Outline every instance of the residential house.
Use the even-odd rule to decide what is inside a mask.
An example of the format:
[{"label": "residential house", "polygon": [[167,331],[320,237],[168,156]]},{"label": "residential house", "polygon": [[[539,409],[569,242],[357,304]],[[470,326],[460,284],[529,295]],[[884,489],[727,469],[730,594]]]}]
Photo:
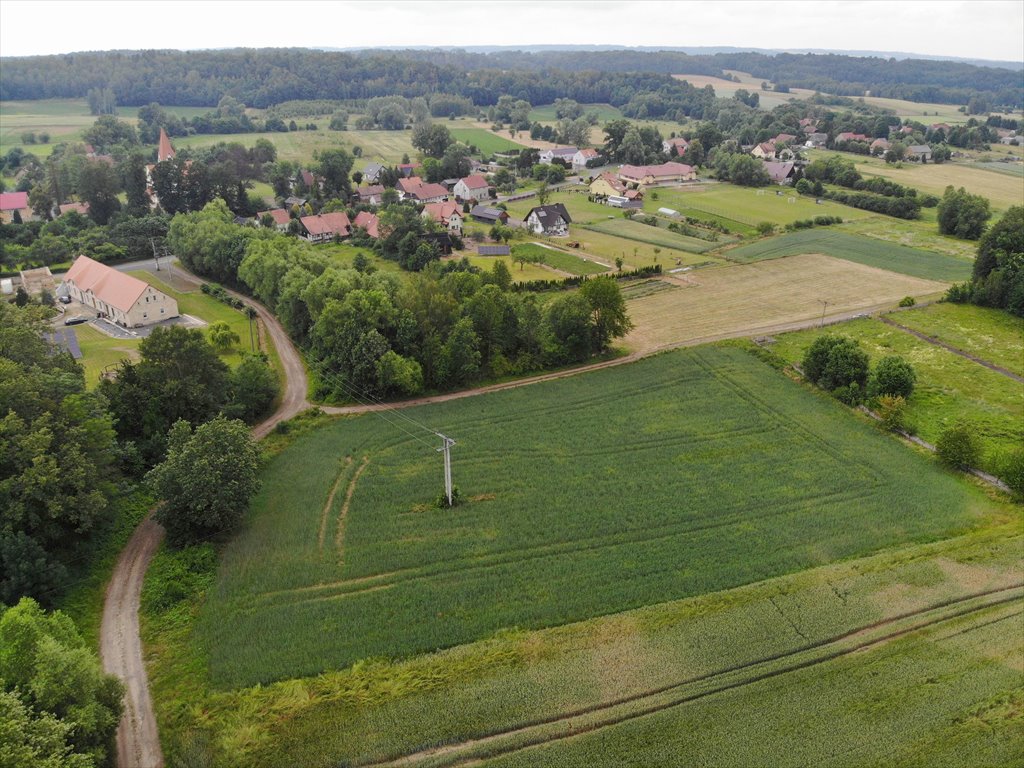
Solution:
[{"label": "residential house", "polygon": [[306,205],[308,201],[307,198],[298,196],[290,196],[285,199],[285,205],[289,210],[294,207],[301,208]]},{"label": "residential house", "polygon": [[509,217],[506,211],[498,208],[489,207],[482,205],[475,205],[470,212],[470,216],[476,221],[487,224],[507,224]]},{"label": "residential house", "polygon": [[658,165],[648,165],[642,166],[624,165],[619,169],[618,176],[620,181],[640,187],[645,187],[685,182],[696,179],[696,173],[692,166],[671,161]]},{"label": "residential house", "polygon": [[418,166],[412,163],[404,163],[397,166],[398,171],[406,178],[414,177],[415,171]]},{"label": "residential house", "polygon": [[443,202],[448,199],[448,191],[442,185],[434,183],[424,183],[422,179],[416,176],[405,179],[400,179],[396,186],[402,200],[411,199],[419,203]]},{"label": "residential house", "polygon": [[363,174],[362,181],[371,185],[377,183],[381,172],[385,166],[377,163],[368,163],[364,168],[362,172]]},{"label": "residential house", "polygon": [[572,166],[575,168],[586,168],[589,161],[597,159],[600,156],[597,150],[590,148],[578,150],[573,156],[572,161]]},{"label": "residential house", "polygon": [[64,277],[64,283],[70,296],[112,322],[127,328],[132,328],[149,325],[179,316],[177,302],[173,298],[151,286],[146,282],[107,266],[81,254],[74,262]]},{"label": "residential house", "polygon": [[15,212],[23,222],[30,220],[34,217],[28,203],[28,192],[2,192],[0,195],[0,221],[7,223],[13,222]]},{"label": "residential house", "polygon": [[932,151],[928,145],[910,145],[906,151],[906,158],[912,161],[924,163],[932,159]]},{"label": "residential house", "polygon": [[805,146],[809,148],[822,148],[826,147],[828,139],[828,134],[821,132],[811,132],[806,135]]},{"label": "residential house", "polygon": [[797,137],[793,135],[785,133],[781,133],[772,140],[776,146],[783,144],[792,144],[796,141]]},{"label": "residential house", "polygon": [[890,149],[890,143],[887,139],[881,138],[877,138],[871,143],[869,148],[872,154],[882,154]]},{"label": "residential house", "polygon": [[356,214],[353,224],[356,227],[364,229],[369,236],[375,239],[380,238],[379,229],[379,219],[376,214],[365,211],[361,211]]},{"label": "residential house", "polygon": [[471,200],[469,199],[482,200],[487,199],[490,186],[488,179],[484,175],[473,174],[457,181],[451,189],[456,198],[460,200]]},{"label": "residential house", "polygon": [[363,187],[358,187],[355,191],[358,197],[360,203],[374,205],[381,205],[385,189],[382,185],[370,185]]},{"label": "residential house", "polygon": [[616,195],[621,196],[625,194],[626,190],[625,184],[613,173],[606,172],[601,174],[592,180],[589,186],[589,191],[591,195],[607,197]]},{"label": "residential house", "polygon": [[274,227],[277,231],[286,232],[291,219],[288,210],[284,209],[271,209],[256,213],[255,221],[257,225],[261,225],[264,217],[268,215],[273,219]]},{"label": "residential house", "polygon": [[500,245],[496,244],[488,245],[480,244],[477,249],[478,255],[483,256],[510,256],[511,254],[510,246],[502,244]]},{"label": "residential house", "polygon": [[305,231],[305,239],[312,243],[329,242],[336,237],[345,238],[351,235],[351,222],[345,212],[332,212],[334,213],[319,214],[301,217],[299,220]]},{"label": "residential house", "polygon": [[439,203],[429,203],[425,205],[421,215],[442,224],[448,231],[461,237],[462,233],[463,218],[460,207],[455,202],[441,202]]},{"label": "residential house", "polygon": [[567,165],[571,165],[573,158],[578,150],[576,147],[564,147],[544,150],[539,153],[539,163],[544,164],[551,164],[553,160],[561,160]]},{"label": "residential house", "polygon": [[526,228],[534,234],[552,236],[563,236],[568,235],[571,218],[565,206],[560,203],[556,203],[535,207],[530,210],[524,220]]},{"label": "residential house", "polygon": [[777,162],[769,161],[764,163],[765,170],[767,171],[772,182],[780,185],[792,183],[793,176],[795,172],[795,166],[793,162]]},{"label": "residential house", "polygon": [[681,156],[689,149],[689,143],[685,138],[679,137],[664,140],[662,144],[663,152],[671,156],[673,147],[676,147],[676,156]]},{"label": "residential house", "polygon": [[319,191],[322,187],[322,180],[311,171],[307,169],[302,169],[297,172],[293,182],[293,189],[300,189],[305,191],[314,192]]},{"label": "residential house", "polygon": [[75,212],[87,217],[89,210],[89,206],[88,202],[72,202],[64,204],[58,206],[58,216],[60,216],[70,212]]},{"label": "residential house", "polygon": [[841,132],[835,136],[835,144],[839,144],[853,141],[866,142],[869,137],[862,133],[846,132]]},{"label": "residential house", "polygon": [[774,140],[770,140],[756,145],[751,152],[753,156],[763,160],[774,160],[776,156],[776,152]]},{"label": "residential house", "polygon": [[782,162],[795,161],[798,155],[798,151],[788,146],[784,146],[780,149],[777,149],[776,154],[776,160]]},{"label": "residential house", "polygon": [[806,131],[805,129],[809,127],[813,130],[816,124],[816,120],[814,118],[807,117],[799,119],[799,125],[801,129]]}]

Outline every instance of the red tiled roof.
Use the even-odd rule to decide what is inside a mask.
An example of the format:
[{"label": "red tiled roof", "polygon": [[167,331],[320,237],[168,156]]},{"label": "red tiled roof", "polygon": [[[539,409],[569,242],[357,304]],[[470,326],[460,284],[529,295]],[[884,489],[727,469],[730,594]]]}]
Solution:
[{"label": "red tiled roof", "polygon": [[350,235],[351,225],[350,220],[345,212],[333,212],[302,217],[300,221],[310,235],[332,235],[336,234],[344,236]]},{"label": "red tiled roof", "polygon": [[160,162],[172,159],[177,155],[167,135],[165,130],[161,127],[160,131],[157,157],[157,161]]},{"label": "red tiled roof", "polygon": [[74,262],[64,277],[65,282],[72,282],[83,292],[88,291],[101,301],[124,312],[128,312],[148,287],[148,283],[100,263],[82,254]]},{"label": "red tiled roof", "polygon": [[646,165],[642,166],[624,165],[620,168],[620,176],[626,176],[630,178],[642,178],[647,176],[651,176],[655,178],[682,175],[688,175],[693,172],[692,166],[674,162],[667,162],[659,165]]},{"label": "red tiled roof", "polygon": [[28,207],[28,192],[5,192],[0,194],[0,210],[6,211],[23,209]]},{"label": "red tiled roof", "polygon": [[588,149],[583,149],[579,151],[584,157],[589,158],[593,158],[598,156],[598,152],[592,148],[586,148]]},{"label": "red tiled roof", "polygon": [[462,216],[460,207],[455,202],[442,202],[438,203],[427,203],[424,208],[424,213],[434,220],[442,223],[447,224],[450,217],[454,214]]},{"label": "red tiled roof", "polygon": [[362,211],[356,214],[353,225],[365,229],[368,235],[374,238],[379,238],[379,219],[377,215],[366,211]]},{"label": "red tiled roof", "polygon": [[86,202],[73,202],[71,203],[63,204],[59,206],[60,215],[73,211],[83,215],[87,215],[89,211],[89,204]]},{"label": "red tiled roof", "polygon": [[385,188],[381,185],[371,185],[364,187],[358,187],[356,191],[360,198],[367,198],[373,196],[382,196],[385,190]]},{"label": "red tiled roof", "polygon": [[289,224],[290,218],[288,211],[284,209],[270,209],[272,210],[262,211],[257,213],[257,220],[261,220],[264,216],[270,214],[276,225],[283,226]]},{"label": "red tiled roof", "polygon": [[461,179],[462,183],[469,189],[485,189],[490,186],[487,178],[481,175],[471,175]]}]

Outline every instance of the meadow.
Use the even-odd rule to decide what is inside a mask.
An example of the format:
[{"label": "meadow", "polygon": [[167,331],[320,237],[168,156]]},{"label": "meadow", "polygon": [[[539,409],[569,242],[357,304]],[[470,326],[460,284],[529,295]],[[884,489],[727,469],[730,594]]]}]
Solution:
[{"label": "meadow", "polygon": [[904,296],[939,297],[947,284],[903,275],[831,256],[805,254],[742,265],[709,268],[663,276],[662,280],[676,287],[668,291],[661,291],[629,301],[627,307],[636,328],[624,339],[625,346],[634,352],[668,346],[782,331],[814,320],[824,313],[828,317],[893,308]]},{"label": "meadow", "polygon": [[939,281],[952,282],[969,279],[972,269],[971,261],[946,254],[923,250],[820,227],[763,239],[724,251],[720,255],[731,261],[747,264],[754,262],[809,253],[819,253],[910,276]]},{"label": "meadow", "polygon": [[574,254],[559,250],[551,246],[542,245],[535,243],[517,243],[512,246],[513,256],[520,254],[530,257],[540,259],[544,265],[574,275],[589,275],[603,273],[609,271],[609,266],[601,263],[583,258]]},{"label": "meadow", "polygon": [[548,280],[560,278],[558,274],[539,265],[526,263],[521,265],[513,262],[511,258],[503,256],[482,256],[468,250],[465,254],[455,254],[451,258],[457,261],[465,256],[471,264],[487,272],[491,271],[495,262],[499,260],[504,262],[510,273],[514,282],[526,282],[534,280]]},{"label": "meadow", "polygon": [[[581,104],[584,114],[596,111],[599,124],[622,118],[622,112],[617,108],[605,103],[592,103],[590,104]],[[554,104],[534,106],[529,113],[530,122],[553,123],[557,122],[556,109]]]},{"label": "meadow", "polygon": [[[968,423],[981,441],[982,449],[981,469],[997,471],[999,454],[1024,443],[1024,387],[1020,382],[874,318],[863,318],[821,330],[815,329],[780,335],[771,348],[788,362],[799,363],[807,347],[824,332],[855,338],[874,363],[884,356],[899,355],[911,363],[917,375],[917,382],[906,408],[907,421],[921,438],[934,445],[942,431],[959,422]],[[965,340],[969,334],[975,341],[975,354],[986,360],[990,349],[998,356],[1011,356],[1013,347],[1020,349],[1022,337],[999,324],[998,336],[990,334],[993,344],[979,343],[987,334],[975,325],[973,307],[963,314],[955,304],[953,309],[924,315],[921,321],[914,319],[922,310],[910,310],[889,315],[893,321],[909,326],[919,323],[937,335],[953,337],[943,339],[949,343]],[[970,327],[968,334],[959,329],[963,325]],[[1015,368],[1021,368],[1019,351]]]},{"label": "meadow", "polygon": [[740,71],[726,70],[730,74],[738,78],[739,82],[713,76],[684,74],[676,74],[672,76],[677,79],[684,80],[698,88],[703,88],[710,84],[713,88],[717,97],[724,98],[732,98],[738,90],[744,89],[751,93],[757,92],[759,96],[759,108],[767,111],[783,104],[808,98],[813,95],[813,91],[806,89],[794,88],[788,93],[761,90],[762,79]]},{"label": "meadow", "polygon": [[658,226],[653,226],[630,219],[619,218],[595,222],[583,226],[584,230],[594,231],[614,236],[625,240],[648,244],[656,247],[678,250],[694,254],[702,254],[710,250],[720,247],[721,243],[709,241],[678,234]]},{"label": "meadow", "polygon": [[928,540],[974,527],[990,506],[938,467],[849,416],[840,405],[798,386],[739,348],[704,348],[671,353],[629,366],[477,398],[417,408],[404,414],[456,438],[454,479],[469,502],[449,512],[431,507],[441,485],[435,441],[372,415],[350,418],[305,436],[271,461],[244,530],[226,548],[198,630],[214,688],[224,689],[338,669],[367,657],[400,657],[480,639],[508,626],[543,627],[727,588],[903,543]]},{"label": "meadow", "polygon": [[507,152],[511,150],[524,150],[524,145],[516,142],[507,137],[507,131],[495,132],[478,128],[458,128],[450,128],[451,135],[457,140],[474,147],[484,156],[490,156],[497,152]]}]

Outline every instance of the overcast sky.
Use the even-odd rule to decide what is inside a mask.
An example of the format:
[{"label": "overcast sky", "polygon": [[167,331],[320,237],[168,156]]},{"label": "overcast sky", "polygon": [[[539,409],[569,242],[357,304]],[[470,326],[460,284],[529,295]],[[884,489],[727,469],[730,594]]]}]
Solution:
[{"label": "overcast sky", "polygon": [[357,2],[260,1],[137,0],[129,2],[41,0],[1,0],[0,5],[0,56],[21,56],[92,50],[156,48],[189,49],[239,47],[333,47],[510,45],[567,43],[661,46],[718,46],[893,51],[1012,61],[1024,61],[1024,3],[1020,0],[805,1],[625,1],[583,0],[579,2],[479,0],[469,2],[364,0]]}]

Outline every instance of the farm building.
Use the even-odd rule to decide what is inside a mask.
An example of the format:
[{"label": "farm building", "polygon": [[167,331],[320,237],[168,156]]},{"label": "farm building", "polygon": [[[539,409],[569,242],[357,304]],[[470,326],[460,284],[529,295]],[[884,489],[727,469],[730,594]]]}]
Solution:
[{"label": "farm building", "polygon": [[123,327],[131,328],[149,325],[179,316],[177,301],[143,281],[82,255],[76,259],[64,277],[64,282],[70,296],[84,305],[93,308],[98,314]]},{"label": "farm building", "polygon": [[509,217],[506,211],[499,208],[488,207],[481,205],[477,205],[472,208],[469,215],[476,221],[489,224],[506,224]]},{"label": "farm building", "polygon": [[458,180],[451,189],[456,198],[462,200],[469,200],[471,199],[482,200],[487,198],[490,186],[487,178],[482,175],[474,174]]},{"label": "farm building", "polygon": [[912,145],[907,147],[906,154],[907,159],[917,162],[925,163],[932,159],[932,151],[928,145]]},{"label": "farm building", "polygon": [[440,233],[425,233],[420,236],[420,241],[429,243],[435,246],[441,255],[448,255],[452,253],[454,247],[450,235],[446,232]]},{"label": "farm building", "polygon": [[15,212],[22,221],[27,221],[33,218],[32,212],[28,204],[28,192],[2,192],[0,195],[0,221],[7,223],[13,222]]},{"label": "farm building", "polygon": [[358,227],[364,229],[369,236],[375,239],[379,238],[379,219],[377,215],[366,211],[362,211],[357,213],[353,223],[353,227]]},{"label": "farm building", "polygon": [[772,182],[776,184],[788,184],[792,182],[795,171],[795,166],[793,162],[765,162],[764,166]]},{"label": "farm building", "polygon": [[811,132],[806,135],[805,146],[809,148],[823,148],[827,145],[828,137],[827,133],[817,132]]},{"label": "farm building", "polygon": [[667,139],[662,142],[662,148],[665,153],[672,156],[672,148],[674,147],[676,151],[676,156],[681,156],[689,149],[689,142],[685,139],[681,137],[674,137],[676,138]]},{"label": "farm building", "polygon": [[364,203],[372,205],[381,205],[385,189],[382,185],[370,185],[363,187],[358,187],[355,191],[358,197],[360,203]]},{"label": "farm building", "polygon": [[421,215],[439,223],[448,229],[448,231],[460,236],[462,233],[463,218],[460,207],[454,202],[443,202],[439,203],[430,203],[426,204]]},{"label": "farm building", "polygon": [[265,216],[270,216],[273,221],[274,228],[282,232],[286,231],[290,221],[290,217],[288,211],[284,209],[272,209],[263,211],[257,213],[255,219],[256,225],[261,225],[262,221]]},{"label": "farm building", "polygon": [[571,217],[563,204],[557,203],[534,207],[530,210],[524,220],[525,227],[537,235],[564,236],[568,234],[568,227],[571,222]]},{"label": "farm building", "polygon": [[562,148],[547,149],[539,153],[539,163],[544,164],[550,164],[556,159],[562,161],[567,165],[571,165],[573,158],[579,149],[575,147],[564,147]]},{"label": "farm building", "polygon": [[333,212],[335,213],[319,214],[302,217],[299,220],[305,231],[305,239],[312,243],[319,243],[331,241],[334,237],[345,238],[351,234],[351,224],[346,212]]},{"label": "farm building", "polygon": [[618,178],[624,183],[642,187],[676,183],[696,179],[696,173],[692,166],[675,162],[667,162],[659,165],[648,165],[642,166],[624,165],[619,169]]}]

